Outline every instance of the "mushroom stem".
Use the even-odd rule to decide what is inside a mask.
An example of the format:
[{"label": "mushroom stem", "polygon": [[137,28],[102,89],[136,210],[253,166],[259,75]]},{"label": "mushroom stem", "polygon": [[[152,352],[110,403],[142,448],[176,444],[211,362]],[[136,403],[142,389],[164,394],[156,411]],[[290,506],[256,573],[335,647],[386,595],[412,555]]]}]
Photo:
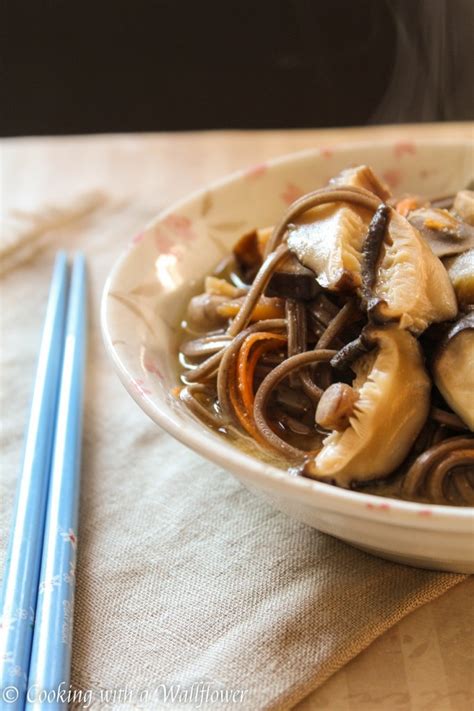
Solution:
[{"label": "mushroom stem", "polygon": [[336,353],[336,354],[331,360],[331,366],[336,369],[343,369],[349,366],[355,360],[361,356],[364,355],[375,347],[375,343],[372,343],[362,331],[360,336],[346,345]]},{"label": "mushroom stem", "polygon": [[325,429],[332,430],[343,431],[349,424],[349,420],[354,411],[355,404],[359,398],[359,394],[350,385],[339,382],[331,385],[324,392],[318,404],[315,416],[316,423]]}]

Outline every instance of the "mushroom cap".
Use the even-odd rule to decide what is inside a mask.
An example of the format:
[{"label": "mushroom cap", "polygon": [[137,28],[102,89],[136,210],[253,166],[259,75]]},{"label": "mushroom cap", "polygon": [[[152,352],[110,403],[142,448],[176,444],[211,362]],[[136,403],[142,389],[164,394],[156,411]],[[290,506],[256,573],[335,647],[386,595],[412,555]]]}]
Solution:
[{"label": "mushroom cap", "polygon": [[466,221],[457,219],[449,210],[426,206],[410,212],[407,218],[412,225],[418,230],[436,256],[441,257],[461,253],[474,246],[474,227]]},{"label": "mushroom cap", "polygon": [[432,370],[435,383],[446,401],[452,409],[465,423],[474,432],[474,311],[463,317],[451,328],[434,357]]},{"label": "mushroom cap", "polygon": [[199,333],[203,333],[209,330],[223,325],[227,319],[218,312],[218,306],[228,301],[228,297],[214,294],[202,293],[191,298],[188,305],[185,318],[189,328],[194,331]]},{"label": "mushroom cap", "polygon": [[[380,251],[373,290],[374,302],[379,304],[376,311],[381,321],[399,321],[402,326],[420,334],[431,323],[455,318],[458,309],[454,290],[443,264],[434,254],[416,229],[402,216],[392,209],[387,231]],[[370,210],[355,206],[342,203],[320,206],[306,211],[289,230],[288,246],[302,264],[313,271],[321,287],[335,291],[357,291],[362,283],[362,258],[363,248],[371,218]]]},{"label": "mushroom cap", "polygon": [[455,197],[453,208],[454,212],[463,220],[470,225],[474,227],[474,191],[466,189],[458,192]]},{"label": "mushroom cap", "polygon": [[458,311],[455,293],[445,268],[440,260],[436,257],[415,228],[403,216],[392,210],[387,236],[382,246],[374,289],[374,296],[381,302],[379,311],[383,320],[397,320],[403,328],[407,328],[415,333],[420,333],[432,323],[449,320],[455,317]]},{"label": "mushroom cap", "polygon": [[372,170],[368,165],[360,165],[358,166],[342,170],[339,174],[332,178],[328,183],[332,186],[351,186],[361,188],[371,192],[384,201],[391,197],[391,193],[388,187]]},{"label": "mushroom cap", "polygon": [[313,271],[321,287],[336,291],[352,291],[361,284],[362,245],[371,219],[370,211],[362,207],[350,205],[346,203],[331,203],[310,209],[298,218],[289,230],[288,245],[302,265]]},{"label": "mushroom cap", "polygon": [[308,475],[318,479],[332,481],[343,487],[348,487],[354,482],[369,481],[389,475],[406,457],[427,418],[430,404],[431,383],[424,366],[422,352],[416,339],[407,331],[391,326],[371,329],[368,336],[376,342],[377,348],[356,361],[352,366],[356,376],[352,386],[358,394],[348,426],[344,431],[332,431],[324,441],[322,449],[307,469]]},{"label": "mushroom cap", "polygon": [[474,304],[474,248],[456,256],[445,259],[444,264],[454,288],[460,306],[464,306]]}]

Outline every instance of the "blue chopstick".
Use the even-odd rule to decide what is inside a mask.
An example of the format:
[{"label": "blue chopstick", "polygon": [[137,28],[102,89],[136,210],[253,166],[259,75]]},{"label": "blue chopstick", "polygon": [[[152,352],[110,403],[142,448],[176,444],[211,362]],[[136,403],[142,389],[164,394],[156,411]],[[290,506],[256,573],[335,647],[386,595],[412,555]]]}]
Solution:
[{"label": "blue chopstick", "polygon": [[[73,263],[57,417],[57,426],[54,439],[50,483],[35,627],[32,647],[28,688],[27,708],[63,709],[68,707],[60,692],[68,689],[70,674],[71,649],[75,580],[82,419],[86,340],[86,278],[84,257],[78,254]],[[47,693],[52,694],[46,702]]]},{"label": "blue chopstick", "polygon": [[68,282],[68,269],[65,253],[59,253],[56,259],[47,307],[29,419],[25,439],[23,459],[17,489],[16,500],[4,574],[1,599],[2,627],[0,634],[0,706],[17,711],[23,708],[26,688],[42,551],[44,525],[59,379],[61,369]]}]

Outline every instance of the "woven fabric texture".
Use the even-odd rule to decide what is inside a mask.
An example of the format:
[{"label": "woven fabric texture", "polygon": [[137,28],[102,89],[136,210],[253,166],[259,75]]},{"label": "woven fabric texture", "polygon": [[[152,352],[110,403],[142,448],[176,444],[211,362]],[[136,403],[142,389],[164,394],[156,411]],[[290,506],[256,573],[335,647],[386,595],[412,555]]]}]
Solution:
[{"label": "woven fabric texture", "polygon": [[[72,682],[79,689],[93,691],[89,707],[154,708],[190,708],[191,701],[202,708],[289,709],[399,619],[460,581],[462,576],[417,570],[374,558],[284,516],[243,488],[232,476],[188,451],[147,419],[122,388],[104,352],[99,331],[98,314],[100,295],[108,270],[124,246],[123,236],[132,234],[147,215],[102,205],[86,227],[60,230],[48,247],[23,264],[10,266],[2,278],[1,416],[2,457],[0,527],[4,554],[49,280],[55,247],[82,248],[87,254],[90,275],[91,317],[85,420]],[[82,708],[85,703],[78,701],[72,707]]]}]

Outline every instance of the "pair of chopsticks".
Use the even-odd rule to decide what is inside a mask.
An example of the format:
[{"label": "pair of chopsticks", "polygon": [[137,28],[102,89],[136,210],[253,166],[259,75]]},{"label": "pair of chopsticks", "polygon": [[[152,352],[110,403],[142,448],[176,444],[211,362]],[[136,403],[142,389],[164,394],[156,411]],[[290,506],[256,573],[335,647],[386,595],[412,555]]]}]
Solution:
[{"label": "pair of chopsticks", "polygon": [[66,255],[60,252],[56,259],[48,301],[25,444],[3,582],[1,602],[3,613],[0,635],[0,709],[46,708],[67,708],[61,700],[60,689],[69,687],[75,577],[83,398],[86,344],[86,276],[84,255],[76,255],[70,272]]}]

